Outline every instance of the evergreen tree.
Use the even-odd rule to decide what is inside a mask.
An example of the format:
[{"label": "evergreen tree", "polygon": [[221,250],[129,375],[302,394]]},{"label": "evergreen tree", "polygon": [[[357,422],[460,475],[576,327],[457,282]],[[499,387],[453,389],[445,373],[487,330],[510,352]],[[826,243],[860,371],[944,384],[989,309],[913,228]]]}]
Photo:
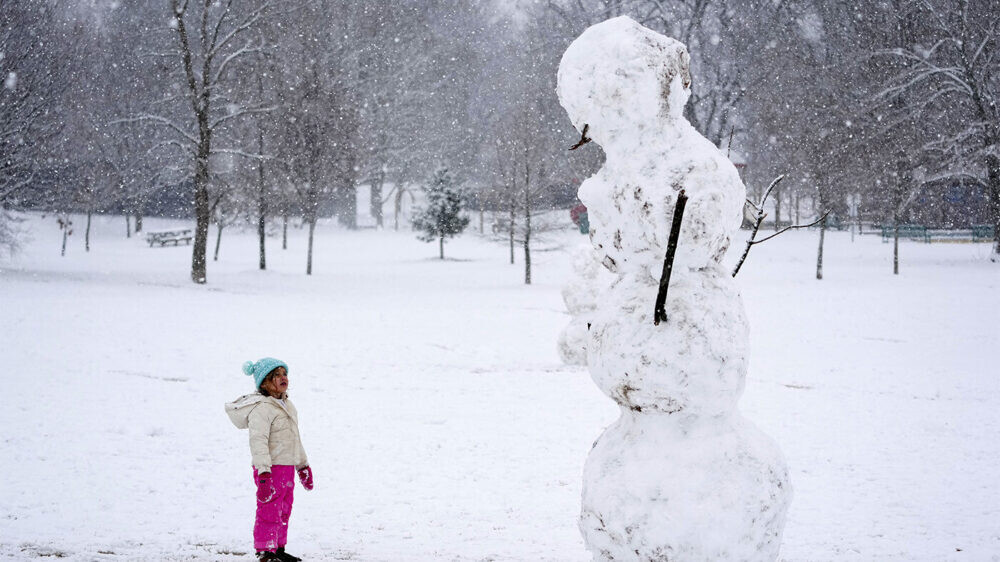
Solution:
[{"label": "evergreen tree", "polygon": [[412,220],[412,224],[415,230],[419,231],[418,239],[426,242],[439,241],[439,248],[440,258],[444,259],[443,247],[445,238],[449,238],[461,233],[469,223],[469,218],[460,215],[461,207],[464,199],[462,187],[457,184],[447,168],[442,167],[435,171],[428,186],[423,188],[426,198],[426,205],[416,213]]}]

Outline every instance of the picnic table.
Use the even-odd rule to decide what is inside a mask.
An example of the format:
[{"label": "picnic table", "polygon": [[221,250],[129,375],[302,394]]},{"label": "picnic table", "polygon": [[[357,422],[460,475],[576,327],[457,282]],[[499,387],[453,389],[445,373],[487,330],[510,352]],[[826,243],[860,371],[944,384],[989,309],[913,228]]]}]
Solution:
[{"label": "picnic table", "polygon": [[193,239],[192,229],[188,228],[179,228],[175,229],[171,229],[152,231],[146,232],[146,240],[152,248],[154,244],[158,244],[162,247],[168,244],[172,244],[176,247],[181,241],[189,245]]}]

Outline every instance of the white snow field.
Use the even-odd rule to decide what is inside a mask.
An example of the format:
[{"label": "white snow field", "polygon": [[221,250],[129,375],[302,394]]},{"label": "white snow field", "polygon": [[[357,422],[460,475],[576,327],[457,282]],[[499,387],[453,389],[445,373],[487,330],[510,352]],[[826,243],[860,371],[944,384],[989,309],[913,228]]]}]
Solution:
[{"label": "white snow field", "polygon": [[[570,273],[569,251],[582,239],[567,222],[564,251],[533,254],[535,285],[523,286],[523,266],[507,264],[507,248],[468,234],[445,245],[446,261],[436,259],[437,245],[419,243],[411,232],[345,231],[325,223],[318,230],[313,277],[306,277],[304,230],[293,230],[287,251],[270,238],[267,272],[258,271],[254,233],[227,233],[205,287],[189,283],[190,247],[149,248],[141,238],[126,239],[121,217],[96,218],[90,254],[84,252],[80,217],[64,258],[55,218],[32,215],[24,225],[31,238],[18,256],[0,258],[0,327],[5,405],[0,410],[0,559],[251,561],[254,496],[246,434],[231,426],[222,404],[253,389],[240,363],[269,354],[287,361],[303,439],[317,480],[313,493],[297,488],[288,550],[308,560],[415,561],[583,561],[589,559],[577,529],[582,467],[593,440],[618,412],[582,368],[562,366],[555,348],[567,320],[559,290]],[[795,492],[782,545],[783,560],[1000,560],[1000,328],[1000,266],[988,261],[989,245],[901,243],[901,275],[891,273],[891,247],[877,237],[828,232],[823,282],[814,278],[817,232],[793,232],[754,248],[738,278],[751,325],[751,364],[741,411],[777,441],[786,455]],[[177,221],[146,220],[147,230],[175,226]]]}]

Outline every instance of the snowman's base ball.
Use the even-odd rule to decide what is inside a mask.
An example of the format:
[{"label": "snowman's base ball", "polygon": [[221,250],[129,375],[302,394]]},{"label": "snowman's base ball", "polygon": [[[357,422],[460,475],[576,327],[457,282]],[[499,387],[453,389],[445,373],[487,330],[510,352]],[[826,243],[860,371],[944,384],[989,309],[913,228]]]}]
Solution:
[{"label": "snowman's base ball", "polygon": [[589,455],[584,472],[583,505],[579,524],[588,548],[597,562],[774,561],[778,556],[784,520],[792,496],[786,466],[778,447],[762,432],[740,416],[707,420],[686,428],[668,415],[637,414],[625,409],[621,418],[604,432]]}]

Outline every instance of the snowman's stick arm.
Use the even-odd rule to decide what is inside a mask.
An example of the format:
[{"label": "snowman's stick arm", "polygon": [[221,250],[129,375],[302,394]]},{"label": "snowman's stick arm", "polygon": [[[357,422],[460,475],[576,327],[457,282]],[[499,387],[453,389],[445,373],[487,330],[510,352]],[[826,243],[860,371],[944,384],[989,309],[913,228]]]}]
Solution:
[{"label": "snowman's stick arm", "polygon": [[811,223],[807,224],[791,225],[784,228],[760,240],[753,241],[752,244],[758,244],[767,241],[789,230],[795,229],[806,228],[814,226],[825,220],[831,211],[827,211],[819,218]]},{"label": "snowman's stick arm", "polygon": [[750,238],[748,240],[743,253],[735,267],[731,277],[736,276],[743,264],[752,246],[754,245],[756,236],[765,216],[764,207],[767,199],[776,185],[783,180],[784,176],[783,174],[775,178],[768,187],[764,195],[759,204],[755,206],[758,212],[754,222]]},{"label": "snowman's stick arm", "polygon": [[675,206],[669,238],[657,296],[654,309],[654,325],[658,325],[662,321],[666,321],[665,303],[671,274],[685,206],[688,198],[682,188],[680,192]]}]

